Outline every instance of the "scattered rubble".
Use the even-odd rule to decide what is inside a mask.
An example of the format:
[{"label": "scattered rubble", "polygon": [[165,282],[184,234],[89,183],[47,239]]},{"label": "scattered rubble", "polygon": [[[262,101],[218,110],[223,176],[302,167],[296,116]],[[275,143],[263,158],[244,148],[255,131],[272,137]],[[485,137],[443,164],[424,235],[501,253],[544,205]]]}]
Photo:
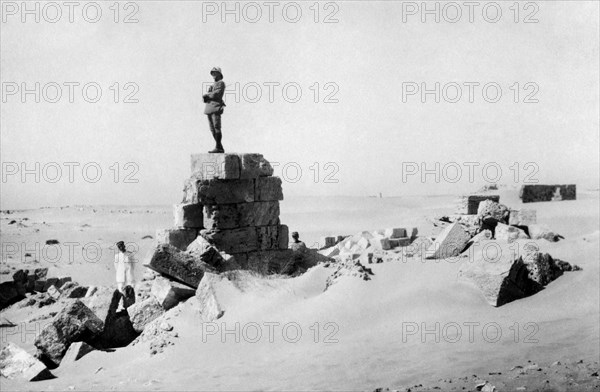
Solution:
[{"label": "scattered rubble", "polygon": [[21,348],[14,344],[9,342],[0,352],[0,375],[10,379],[19,378],[28,381],[40,381],[55,378],[45,365],[39,360]]},{"label": "scattered rubble", "polygon": [[[532,241],[517,240],[512,244],[491,240],[483,242],[472,252],[471,257],[462,264],[459,270],[458,276],[460,280],[472,283],[481,290],[486,300],[493,306],[500,306],[521,298],[532,295],[542,290],[545,285],[559,277],[566,270],[572,269],[569,263],[555,260],[548,254],[539,252],[537,247]],[[488,251],[488,248],[493,248],[498,251],[492,252]]]},{"label": "scattered rubble", "polygon": [[34,343],[40,353],[40,357],[44,362],[49,363],[55,367],[59,365],[61,360],[70,344],[76,341],[82,341],[91,340],[101,332],[103,328],[103,321],[96,316],[92,311],[79,300],[76,300],[61,310],[54,318],[51,323],[44,328],[36,338]]}]

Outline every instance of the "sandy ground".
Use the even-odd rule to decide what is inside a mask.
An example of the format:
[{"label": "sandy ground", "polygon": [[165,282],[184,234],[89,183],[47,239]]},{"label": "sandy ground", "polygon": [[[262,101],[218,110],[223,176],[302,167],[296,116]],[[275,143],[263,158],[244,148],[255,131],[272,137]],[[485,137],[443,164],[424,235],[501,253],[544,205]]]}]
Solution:
[{"label": "sandy ground", "polygon": [[[579,192],[577,201],[530,203],[524,207],[537,209],[538,223],[545,224],[566,238],[558,243],[539,242],[543,252],[583,267],[583,271],[568,272],[536,295],[496,308],[489,306],[477,289],[455,279],[460,262],[413,259],[371,265],[374,275],[369,282],[346,276],[324,292],[325,281],[333,269],[317,266],[299,278],[289,279],[252,280],[227,294],[225,315],[214,324],[201,323],[194,298],[170,311],[166,317],[179,337],[162,353],[150,356],[149,342],[111,352],[92,352],[79,361],[53,370],[55,380],[31,383],[2,379],[2,390],[371,390],[378,388],[425,390],[473,390],[477,383],[487,379],[500,390],[533,390],[556,391],[600,390],[598,375],[600,344],[599,196],[597,192]],[[140,263],[154,244],[155,229],[172,225],[171,207],[105,207],[44,208],[1,214],[2,269],[51,266],[50,276],[68,276],[85,285],[112,285],[114,242],[122,239],[137,248]],[[436,230],[426,219],[437,214],[452,213],[455,196],[396,198],[308,198],[283,201],[281,220],[311,245],[322,235],[339,235],[387,227],[416,226],[423,235],[435,234]],[[3,345],[11,341],[34,353],[33,340],[45,321],[27,322],[59,309],[57,304],[42,308],[9,309],[1,313],[18,327],[0,329]],[[501,191],[501,202],[513,208],[523,207],[514,189]],[[57,254],[43,251],[47,239],[60,240],[61,258],[51,261]],[[71,257],[67,243],[75,243]]]}]

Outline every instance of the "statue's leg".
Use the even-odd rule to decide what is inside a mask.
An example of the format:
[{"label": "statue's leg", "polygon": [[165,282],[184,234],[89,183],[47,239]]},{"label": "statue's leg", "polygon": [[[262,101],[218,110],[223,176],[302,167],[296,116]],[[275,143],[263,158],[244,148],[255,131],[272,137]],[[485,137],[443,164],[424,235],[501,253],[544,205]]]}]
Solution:
[{"label": "statue's leg", "polygon": [[216,149],[223,151],[224,153],[224,149],[221,142],[222,138],[221,125],[221,114],[219,113],[213,113],[214,136],[217,143]]},{"label": "statue's leg", "polygon": [[215,139],[216,141],[215,134],[215,127],[213,122],[212,115],[210,114],[207,115],[209,125],[209,129],[211,133]]}]

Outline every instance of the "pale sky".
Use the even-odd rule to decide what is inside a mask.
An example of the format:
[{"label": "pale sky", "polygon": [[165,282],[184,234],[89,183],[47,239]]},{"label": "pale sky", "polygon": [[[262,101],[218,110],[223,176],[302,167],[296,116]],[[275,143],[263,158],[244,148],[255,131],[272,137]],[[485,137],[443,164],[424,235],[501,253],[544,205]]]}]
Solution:
[{"label": "pale sky", "polygon": [[[97,2],[103,13],[96,24],[85,21],[81,9],[91,2],[78,2],[70,24],[67,6],[62,6],[62,16],[55,24],[56,10],[40,5],[40,23],[21,11],[21,2],[2,1],[0,66],[3,98],[1,111],[2,209],[77,204],[169,204],[179,202],[183,181],[189,174],[189,154],[208,150],[214,147],[203,110],[202,85],[211,82],[209,70],[220,65],[229,91],[223,121],[223,143],[227,152],[260,152],[270,161],[281,163],[274,172],[281,177],[284,164],[288,170],[283,193],[288,196],[459,193],[472,190],[495,176],[494,167],[502,168],[499,183],[516,184],[527,174],[543,183],[576,183],[582,189],[599,187],[599,3],[595,1],[543,1],[521,2],[517,17],[512,1],[495,3],[503,13],[495,24],[482,18],[484,5],[490,20],[495,18],[496,6],[481,1],[469,23],[469,8],[456,1],[463,14],[455,24],[445,21],[456,14],[446,2],[439,2],[441,20],[436,24],[434,15],[408,14],[418,2],[349,1],[319,2],[316,16],[314,2],[273,2],[273,23],[269,22],[268,4],[238,2],[240,21],[235,23],[235,11],[222,21],[222,2],[178,1],[146,1],[120,2],[119,24],[114,22],[114,1]],[[428,175],[423,182],[418,174],[403,178],[403,169],[435,168],[436,161],[451,179],[456,179],[455,167],[462,167],[462,177],[455,183]],[[436,104],[434,94],[403,96],[403,86],[423,86],[431,90],[440,83],[440,102]],[[81,87],[89,82],[101,87],[102,96],[97,103],[85,102]],[[490,83],[503,89],[497,103],[485,101],[481,86]],[[33,94],[21,96],[22,85],[32,90],[40,82],[40,104]],[[22,163],[34,173],[39,162],[39,184],[32,173],[21,178]],[[137,85],[136,103],[122,103]],[[63,83],[75,82],[73,102],[69,102],[69,87]],[[87,5],[88,20],[95,18],[93,6]],[[461,88],[462,98],[453,104],[457,86]],[[302,11],[298,23],[292,23],[297,7]],[[122,23],[132,12],[137,23]],[[97,167],[103,171],[97,182],[92,182]],[[469,103],[469,82],[474,88],[473,102]],[[303,93],[294,104],[295,86]],[[57,86],[63,95],[53,104]],[[470,164],[474,169],[473,184],[468,177]],[[494,99],[495,89],[488,89],[488,99]],[[269,102],[269,86],[273,86],[273,102]],[[62,167],[62,176],[56,178],[56,167]],[[338,183],[324,182],[327,174]],[[327,15],[336,23],[322,23]],[[482,166],[492,167],[484,177]],[[523,23],[527,16],[538,23]],[[255,100],[258,85],[263,95]],[[69,164],[73,169],[72,183],[69,178]],[[226,3],[233,11],[237,2]],[[283,87],[290,87],[284,100]],[[258,19],[255,4],[263,14]],[[93,87],[86,97],[95,97]],[[296,167],[303,171],[297,180]],[[87,164],[87,178],[81,170]],[[120,91],[116,104],[114,90]]]}]

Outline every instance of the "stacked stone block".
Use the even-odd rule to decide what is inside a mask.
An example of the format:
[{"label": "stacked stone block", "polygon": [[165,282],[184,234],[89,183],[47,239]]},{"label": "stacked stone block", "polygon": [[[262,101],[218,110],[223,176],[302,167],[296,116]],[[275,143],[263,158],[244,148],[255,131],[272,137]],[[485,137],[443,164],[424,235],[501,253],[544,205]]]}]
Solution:
[{"label": "stacked stone block", "polygon": [[288,247],[289,235],[287,226],[280,224],[279,216],[280,212],[279,203],[283,198],[281,178],[273,176],[273,168],[261,154],[193,154],[191,158],[191,177],[185,180],[183,202],[174,206],[175,228],[161,231],[156,235],[160,243],[168,243],[183,251],[200,235],[221,252],[233,256],[237,267],[262,270],[261,264],[284,263],[292,256]]},{"label": "stacked stone block", "polygon": [[458,200],[460,201],[457,203],[456,214],[474,215],[478,213],[479,203],[485,200],[491,200],[499,204],[500,195],[464,195]]}]

